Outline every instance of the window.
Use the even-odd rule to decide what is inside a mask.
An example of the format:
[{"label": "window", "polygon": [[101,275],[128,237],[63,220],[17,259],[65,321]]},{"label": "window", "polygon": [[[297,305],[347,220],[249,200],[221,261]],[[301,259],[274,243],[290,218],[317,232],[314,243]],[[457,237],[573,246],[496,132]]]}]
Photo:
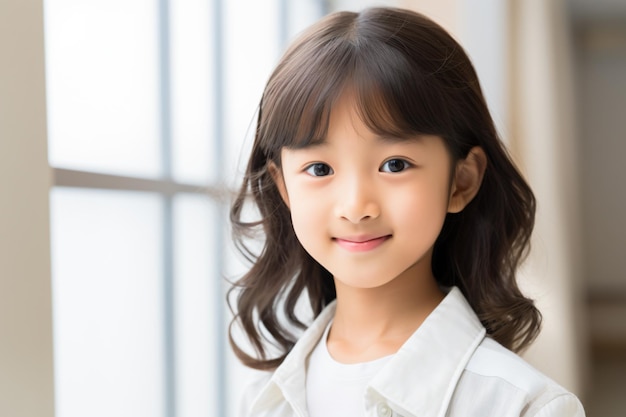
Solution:
[{"label": "window", "polygon": [[210,1],[188,0],[45,0],[46,69],[48,106],[49,158],[55,176],[50,198],[51,210],[56,403],[58,417],[97,416],[224,416],[232,413],[240,388],[234,377],[238,372],[225,338],[228,319],[224,301],[226,280],[242,271],[236,257],[228,248],[229,235],[225,225],[229,192],[242,168],[241,150],[250,144],[256,108],[265,82],[287,40],[324,13],[322,0],[216,0]]}]

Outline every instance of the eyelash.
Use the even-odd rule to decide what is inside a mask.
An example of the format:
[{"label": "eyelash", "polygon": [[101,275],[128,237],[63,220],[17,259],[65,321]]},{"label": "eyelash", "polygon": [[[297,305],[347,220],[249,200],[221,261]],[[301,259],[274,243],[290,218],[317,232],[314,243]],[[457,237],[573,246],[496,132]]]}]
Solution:
[{"label": "eyelash", "polygon": [[[334,172],[332,168],[327,164],[323,163],[313,163],[306,167],[305,172],[310,175],[314,177],[321,177],[333,174]],[[316,174],[315,172],[316,168],[322,168],[327,169],[328,172],[324,174],[320,175]]]},{"label": "eyelash", "polygon": [[[393,158],[384,162],[381,166],[379,170],[382,172],[391,173],[397,173],[402,172],[411,167],[413,167],[411,163],[403,159],[399,158]],[[391,162],[396,162],[398,161],[402,163],[402,169],[395,171],[389,170],[385,170],[385,166],[386,166]]]},{"label": "eyelash", "polygon": [[[395,173],[402,172],[411,167],[413,165],[406,160],[399,158],[393,158],[384,162],[381,166],[379,170],[382,172],[391,173]],[[334,174],[333,170],[328,164],[322,163],[313,163],[306,167],[304,171],[308,174],[314,177],[322,177]],[[402,169],[396,171],[384,168],[391,162],[402,162]],[[324,170],[324,172],[319,172],[320,168]]]}]

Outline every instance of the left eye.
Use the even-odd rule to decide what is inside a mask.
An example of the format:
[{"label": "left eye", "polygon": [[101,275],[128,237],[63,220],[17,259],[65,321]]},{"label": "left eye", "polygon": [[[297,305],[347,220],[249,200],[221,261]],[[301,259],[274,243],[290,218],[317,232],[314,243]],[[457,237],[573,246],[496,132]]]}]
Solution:
[{"label": "left eye", "polygon": [[395,173],[403,171],[411,166],[406,160],[400,159],[390,159],[383,164],[380,169],[383,172]]}]

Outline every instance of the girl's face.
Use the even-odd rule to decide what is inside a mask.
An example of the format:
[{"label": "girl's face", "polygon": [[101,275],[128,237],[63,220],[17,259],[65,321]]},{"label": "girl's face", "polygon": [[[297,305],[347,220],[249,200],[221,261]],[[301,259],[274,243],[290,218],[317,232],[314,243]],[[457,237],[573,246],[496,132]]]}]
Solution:
[{"label": "girl's face", "polygon": [[451,187],[451,159],[442,139],[436,136],[417,136],[408,140],[382,137],[369,130],[358,116],[351,96],[345,93],[332,109],[327,139],[323,143],[300,149],[283,149],[281,154],[282,162],[282,174],[275,169],[274,176],[283,198],[290,209],[294,230],[304,249],[340,282],[348,287],[373,288],[387,284],[401,276],[411,280],[425,274],[432,278],[430,266],[433,246],[442,228],[446,214],[450,208],[454,182]]}]

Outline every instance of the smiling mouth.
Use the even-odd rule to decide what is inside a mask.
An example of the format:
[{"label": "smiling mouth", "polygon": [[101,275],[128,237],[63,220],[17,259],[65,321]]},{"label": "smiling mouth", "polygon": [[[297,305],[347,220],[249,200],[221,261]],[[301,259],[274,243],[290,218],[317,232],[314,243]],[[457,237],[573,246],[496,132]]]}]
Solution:
[{"label": "smiling mouth", "polygon": [[332,238],[341,248],[353,252],[364,252],[369,251],[375,249],[391,238],[391,234],[372,238],[365,237],[363,238]]}]

